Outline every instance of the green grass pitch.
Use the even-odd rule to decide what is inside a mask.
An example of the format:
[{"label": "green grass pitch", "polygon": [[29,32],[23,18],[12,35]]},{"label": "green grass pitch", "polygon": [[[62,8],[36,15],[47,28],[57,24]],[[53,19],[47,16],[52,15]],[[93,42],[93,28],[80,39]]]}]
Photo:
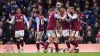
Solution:
[{"label": "green grass pitch", "polygon": [[94,53],[90,52],[87,52],[83,53],[0,53],[0,56],[100,56],[100,52],[92,52]]}]

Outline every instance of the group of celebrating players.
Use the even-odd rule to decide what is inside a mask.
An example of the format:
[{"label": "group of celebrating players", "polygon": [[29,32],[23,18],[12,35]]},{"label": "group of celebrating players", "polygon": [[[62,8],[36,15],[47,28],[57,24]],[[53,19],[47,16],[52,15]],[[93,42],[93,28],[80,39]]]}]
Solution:
[{"label": "group of celebrating players", "polygon": [[[70,52],[73,52],[78,53],[79,51],[77,38],[79,34],[80,26],[78,20],[78,15],[75,11],[75,8],[74,7],[70,7],[66,9],[67,8],[62,7],[58,8],[54,7],[53,6],[52,11],[49,12],[48,19],[45,19],[42,14],[38,14],[36,20],[37,25],[36,28],[37,26],[36,34],[37,32],[36,41],[37,52],[40,52],[40,43],[44,48],[44,49],[45,54],[48,50],[47,49],[49,45],[51,42],[52,40],[53,42],[54,43],[56,52],[59,52],[59,47],[58,42],[59,44],[58,36],[59,38],[62,34],[65,39],[65,42],[68,48],[69,53]],[[24,20],[26,23],[28,31],[29,29],[29,22],[28,22],[26,17],[22,14],[21,13],[21,9],[19,8],[17,8],[16,13],[16,15],[14,15],[11,21],[6,21],[9,23],[13,23],[14,21],[15,25],[15,36],[17,40],[17,44],[18,52],[24,52],[24,48],[23,50],[24,44],[23,38],[24,34],[24,27],[25,29],[24,25],[25,27]],[[44,43],[42,40],[42,37],[44,33],[44,21],[47,20],[48,20],[47,31],[48,40]],[[57,30],[62,29],[62,33],[58,33],[60,32]],[[71,48],[70,45],[71,43],[74,47],[75,48]],[[20,47],[21,44],[21,49]]]}]

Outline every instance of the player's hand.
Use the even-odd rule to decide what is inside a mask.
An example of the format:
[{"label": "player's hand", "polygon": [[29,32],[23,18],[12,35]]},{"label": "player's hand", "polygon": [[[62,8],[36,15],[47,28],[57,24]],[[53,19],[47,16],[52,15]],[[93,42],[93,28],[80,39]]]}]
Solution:
[{"label": "player's hand", "polygon": [[29,30],[29,27],[27,27],[27,30]]},{"label": "player's hand", "polygon": [[67,13],[70,13],[70,8],[68,8],[67,11]]},{"label": "player's hand", "polygon": [[7,22],[9,22],[8,18],[6,21]]}]

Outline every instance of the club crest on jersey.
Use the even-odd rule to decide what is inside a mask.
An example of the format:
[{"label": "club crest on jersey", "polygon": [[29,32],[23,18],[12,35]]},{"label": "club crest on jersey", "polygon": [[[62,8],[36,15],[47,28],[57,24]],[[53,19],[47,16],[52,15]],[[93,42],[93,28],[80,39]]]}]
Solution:
[{"label": "club crest on jersey", "polygon": [[20,17],[23,18],[23,16]]}]

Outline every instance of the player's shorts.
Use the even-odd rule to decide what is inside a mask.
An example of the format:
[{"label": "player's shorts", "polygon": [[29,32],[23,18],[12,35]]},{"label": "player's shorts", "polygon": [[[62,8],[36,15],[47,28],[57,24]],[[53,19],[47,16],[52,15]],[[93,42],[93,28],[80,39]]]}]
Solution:
[{"label": "player's shorts", "polygon": [[37,33],[37,38],[35,39],[41,40],[43,36],[44,32],[45,31],[41,31]]},{"label": "player's shorts", "polygon": [[[47,36],[50,37],[54,38],[57,37],[57,34],[55,30],[47,30]],[[58,35],[59,35],[59,34],[58,33]]]},{"label": "player's shorts", "polygon": [[79,31],[71,30],[70,31],[70,36],[78,37],[79,35]]},{"label": "player's shorts", "polygon": [[56,35],[58,38],[62,36],[61,35],[56,29]]},{"label": "player's shorts", "polygon": [[64,30],[62,32],[63,37],[71,36],[70,35],[70,30],[68,29]]},{"label": "player's shorts", "polygon": [[24,36],[24,30],[17,30],[19,31],[15,31],[15,38],[19,38]]}]

